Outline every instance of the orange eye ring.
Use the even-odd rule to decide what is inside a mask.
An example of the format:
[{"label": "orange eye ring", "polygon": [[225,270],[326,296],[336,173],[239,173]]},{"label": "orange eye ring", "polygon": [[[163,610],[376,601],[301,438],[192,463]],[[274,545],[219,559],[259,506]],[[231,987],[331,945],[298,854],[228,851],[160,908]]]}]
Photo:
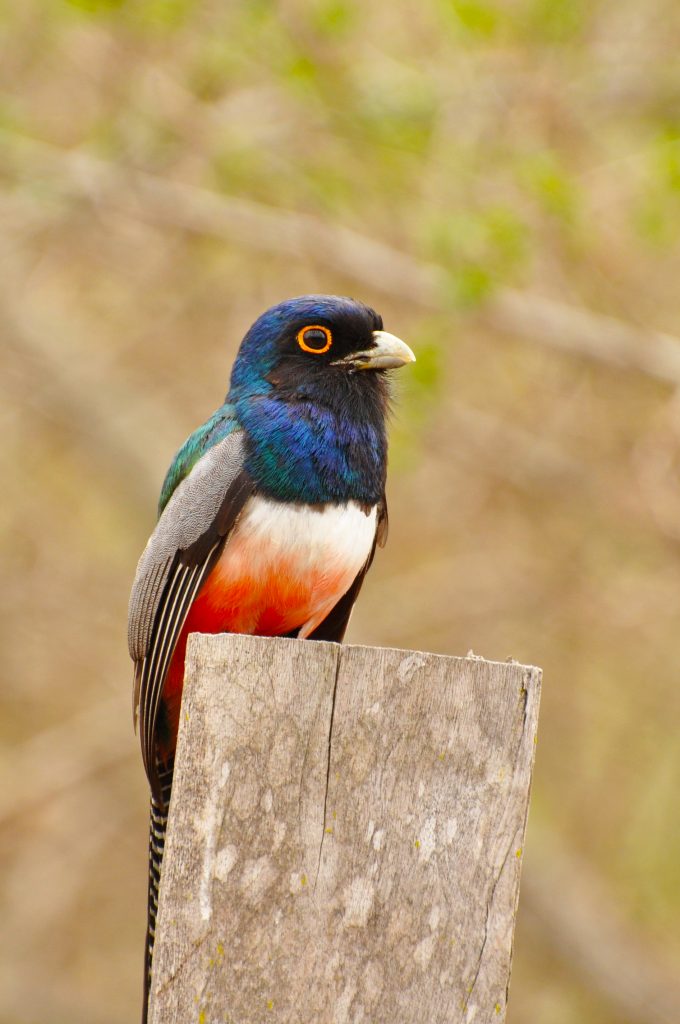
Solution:
[{"label": "orange eye ring", "polygon": [[[332,344],[332,335],[330,329],[322,325],[308,325],[300,330],[296,335],[296,339],[300,348],[306,352],[317,355],[326,353],[330,348]],[[317,332],[316,337],[305,337],[311,332]],[[313,344],[309,343],[313,341],[319,343],[321,347],[317,347]],[[318,336],[323,334],[323,338]]]}]

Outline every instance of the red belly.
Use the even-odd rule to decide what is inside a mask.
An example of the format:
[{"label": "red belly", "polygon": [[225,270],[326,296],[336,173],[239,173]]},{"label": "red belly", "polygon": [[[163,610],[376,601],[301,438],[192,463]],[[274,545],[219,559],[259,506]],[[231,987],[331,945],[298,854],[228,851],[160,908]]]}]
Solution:
[{"label": "red belly", "polygon": [[369,555],[375,532],[375,514],[350,505],[319,511],[254,498],[244,512],[193,604],[178,640],[163,688],[163,702],[167,726],[157,738],[162,753],[167,755],[174,747],[180,708],[187,638],[191,632],[213,633],[227,632],[269,636],[281,635],[297,630],[302,638],[310,635],[347,591]]},{"label": "red belly", "polygon": [[215,633],[226,632],[268,636],[282,635],[307,625],[313,620],[322,621],[351,584],[352,576],[342,572],[310,572],[306,578],[301,577],[294,564],[279,563],[276,570],[256,579],[242,574],[236,580],[227,574],[233,563],[217,562],[193,603],[176,645],[163,688],[163,698],[169,731],[170,748],[161,752],[166,755],[174,748],[179,719],[187,639],[190,633]]}]

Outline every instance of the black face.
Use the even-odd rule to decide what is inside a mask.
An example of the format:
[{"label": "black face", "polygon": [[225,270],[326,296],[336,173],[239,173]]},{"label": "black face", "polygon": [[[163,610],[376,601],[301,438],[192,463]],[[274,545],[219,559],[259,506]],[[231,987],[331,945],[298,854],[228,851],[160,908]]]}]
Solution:
[{"label": "black face", "polygon": [[233,368],[230,393],[233,400],[238,394],[261,392],[262,381],[275,386],[278,396],[287,401],[313,396],[318,400],[330,389],[345,392],[350,379],[354,389],[364,390],[379,387],[378,381],[385,378],[379,369],[354,372],[357,368],[352,362],[352,355],[376,348],[373,332],[382,330],[382,319],[375,311],[361,303],[349,298],[321,295],[310,295],[289,300],[271,308],[256,321],[244,338]]},{"label": "black face", "polygon": [[383,329],[382,318],[371,308],[349,299],[334,299],[323,297],[315,302],[305,303],[306,308],[291,320],[279,338],[279,357],[274,373],[284,367],[296,367],[303,376],[311,373],[315,377],[321,368],[336,368],[344,372],[352,372],[351,356],[374,348],[373,332]]}]

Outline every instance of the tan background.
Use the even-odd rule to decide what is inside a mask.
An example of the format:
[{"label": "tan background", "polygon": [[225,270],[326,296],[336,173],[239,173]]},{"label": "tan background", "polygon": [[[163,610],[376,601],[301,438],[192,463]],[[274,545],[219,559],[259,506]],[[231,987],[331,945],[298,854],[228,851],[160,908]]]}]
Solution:
[{"label": "tan background", "polygon": [[352,641],[517,659],[544,666],[544,695],[509,1015],[510,1024],[612,1024],[677,1020],[680,889],[678,640],[680,615],[680,242],[680,10],[675,0],[468,0],[357,4],[336,0],[220,4],[180,0],[23,0],[0,13],[0,354],[2,629],[0,748],[0,1024],[115,1024],[137,1018],[140,993],[146,859],[146,790],[131,718],[125,608],[134,565],[153,523],[156,495],[173,450],[221,402],[238,339],[262,309],[284,297],[312,290],[354,294],[374,305],[418,354],[418,363],[399,374],[392,425],[389,545],[377,558],[351,626]]}]

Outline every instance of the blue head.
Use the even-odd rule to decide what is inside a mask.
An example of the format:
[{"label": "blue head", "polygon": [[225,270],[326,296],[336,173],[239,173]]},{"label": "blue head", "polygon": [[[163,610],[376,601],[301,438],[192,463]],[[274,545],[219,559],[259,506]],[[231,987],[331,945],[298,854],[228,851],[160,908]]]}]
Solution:
[{"label": "blue head", "polygon": [[380,499],[384,486],[386,459],[385,418],[388,394],[385,370],[414,359],[407,345],[382,330],[382,319],[374,310],[353,299],[313,294],[285,301],[264,313],[245,335],[234,365],[228,398],[250,439],[249,469],[262,491],[279,500],[314,502],[339,501],[352,499],[372,503]]},{"label": "blue head", "polygon": [[[353,349],[357,350],[371,346],[372,332],[382,329],[382,318],[370,308],[351,299],[324,295],[310,295],[287,300],[266,311],[252,326],[243,339],[232,371],[230,401],[238,394],[257,394],[268,388],[271,376],[275,371],[278,376],[321,379],[326,368]],[[298,337],[300,331],[314,326],[330,331],[330,339],[319,334],[316,343],[312,335],[310,345],[300,344]]]}]

